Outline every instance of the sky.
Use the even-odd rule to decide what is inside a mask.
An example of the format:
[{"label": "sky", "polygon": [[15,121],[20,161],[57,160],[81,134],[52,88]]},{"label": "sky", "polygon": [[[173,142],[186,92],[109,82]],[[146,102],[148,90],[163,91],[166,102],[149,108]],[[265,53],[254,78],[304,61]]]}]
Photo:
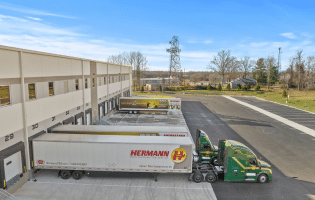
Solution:
[{"label": "sky", "polygon": [[288,68],[288,59],[294,56],[297,50],[303,50],[305,57],[315,55],[315,1],[307,1],[303,0],[297,1],[249,1],[245,0],[233,1],[211,1],[207,0],[183,1],[166,1],[162,0],[156,1],[117,1],[105,0],[101,1],[57,0],[52,1],[20,0],[0,1],[0,45],[15,47],[52,53],[103,61],[107,61],[108,56],[131,51],[141,51],[148,59],[149,70],[169,70],[169,54],[165,50],[170,47],[169,42],[174,35],[178,36],[181,50],[180,57],[182,70],[189,71],[210,71],[206,68],[216,53],[224,49],[229,49],[232,55],[240,59],[246,55],[255,60],[273,55],[278,58],[278,47],[282,48],[281,60],[282,70]]}]

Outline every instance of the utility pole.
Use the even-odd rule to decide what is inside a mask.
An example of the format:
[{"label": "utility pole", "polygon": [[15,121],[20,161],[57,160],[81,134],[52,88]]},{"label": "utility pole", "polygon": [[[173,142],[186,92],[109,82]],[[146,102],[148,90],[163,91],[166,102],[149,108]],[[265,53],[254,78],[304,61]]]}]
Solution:
[{"label": "utility pole", "polygon": [[179,45],[178,36],[173,36],[171,41],[169,41],[169,44],[171,44],[171,47],[168,49],[165,50],[170,53],[170,68],[169,81],[169,85],[171,85],[171,81],[170,79],[172,75],[172,71],[175,71],[175,73],[181,69],[180,59],[180,55],[181,49],[179,49]]},{"label": "utility pole", "polygon": [[[283,48],[279,47],[278,60],[278,70],[279,70],[278,72],[280,75],[281,71],[281,52],[282,54],[281,49]],[[284,75],[283,81],[283,85],[284,87],[285,76],[285,72],[283,73]],[[281,79],[281,74],[280,77]]]}]

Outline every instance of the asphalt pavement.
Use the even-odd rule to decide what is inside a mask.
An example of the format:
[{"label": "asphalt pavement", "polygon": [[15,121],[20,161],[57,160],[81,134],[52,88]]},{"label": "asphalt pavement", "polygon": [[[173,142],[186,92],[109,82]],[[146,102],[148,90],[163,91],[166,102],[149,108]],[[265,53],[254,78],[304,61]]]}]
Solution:
[{"label": "asphalt pavement", "polygon": [[273,169],[273,180],[267,184],[263,184],[242,182],[225,182],[222,180],[212,184],[215,193],[218,199],[310,199],[315,197],[315,142],[313,137],[309,135],[303,134],[287,125],[278,122],[258,112],[254,111],[221,96],[187,95],[175,95],[182,98],[182,110],[188,126],[195,140],[195,132],[197,128],[205,131],[208,135],[213,144],[217,144],[219,139],[232,139],[243,143],[255,152],[258,157],[272,165]]}]

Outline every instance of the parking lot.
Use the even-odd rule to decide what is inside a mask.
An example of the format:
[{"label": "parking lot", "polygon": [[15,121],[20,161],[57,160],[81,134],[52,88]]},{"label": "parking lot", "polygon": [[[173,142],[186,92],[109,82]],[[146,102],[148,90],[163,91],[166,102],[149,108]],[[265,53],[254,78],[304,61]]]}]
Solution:
[{"label": "parking lot", "polygon": [[57,176],[57,171],[51,170],[42,170],[35,175],[37,182],[28,182],[14,194],[15,197],[22,200],[37,200],[48,199],[52,200],[56,199],[65,200],[115,200],[119,199],[130,200],[141,200],[154,199],[158,200],[191,199],[216,199],[212,188],[209,183],[205,182],[199,184],[188,181],[188,174],[160,174],[156,183],[151,174],[141,174],[131,175],[127,173],[106,174],[107,177],[89,177],[85,176],[79,180],[75,180],[72,178],[65,180]]}]

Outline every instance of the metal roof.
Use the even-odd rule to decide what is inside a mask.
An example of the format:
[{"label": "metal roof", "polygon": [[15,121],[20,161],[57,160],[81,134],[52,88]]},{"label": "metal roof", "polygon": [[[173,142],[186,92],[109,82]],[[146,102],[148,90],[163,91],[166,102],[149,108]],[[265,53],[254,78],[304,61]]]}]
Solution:
[{"label": "metal roof", "polygon": [[50,133],[46,133],[32,140],[34,141],[61,142],[86,143],[115,143],[138,144],[158,144],[165,145],[169,144],[186,145],[193,145],[191,139],[188,137],[170,137],[148,136],[141,136],[133,137],[129,136],[113,135],[100,135],[72,134],[66,134]]}]

